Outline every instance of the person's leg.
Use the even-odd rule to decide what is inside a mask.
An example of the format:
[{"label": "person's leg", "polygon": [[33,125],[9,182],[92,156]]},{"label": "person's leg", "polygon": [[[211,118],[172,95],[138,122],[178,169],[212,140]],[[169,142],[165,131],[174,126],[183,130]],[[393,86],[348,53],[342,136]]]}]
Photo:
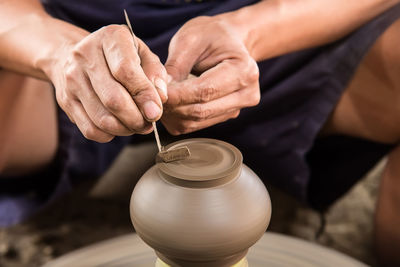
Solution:
[{"label": "person's leg", "polygon": [[[391,144],[399,144],[400,136],[400,19],[381,36],[367,55],[358,69],[353,79],[344,93],[323,130],[321,134],[342,134],[359,137],[379,142]],[[400,145],[390,155],[385,171],[383,175],[375,219],[376,233],[376,246],[378,255],[382,263],[391,266],[400,266],[400,162]]]},{"label": "person's leg", "polygon": [[0,176],[4,176],[23,175],[41,168],[50,162],[53,158],[57,149],[58,142],[57,131],[56,109],[53,90],[50,84],[46,82],[24,76],[4,70],[0,70]]}]

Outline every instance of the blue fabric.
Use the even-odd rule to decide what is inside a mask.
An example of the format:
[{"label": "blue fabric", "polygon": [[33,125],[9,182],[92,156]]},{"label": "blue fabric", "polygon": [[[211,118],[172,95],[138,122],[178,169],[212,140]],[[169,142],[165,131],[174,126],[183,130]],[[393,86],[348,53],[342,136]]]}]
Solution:
[{"label": "blue fabric", "polygon": [[[276,185],[304,201],[308,201],[308,190],[312,173],[306,157],[315,142],[317,134],[331,112],[365,54],[384,30],[400,16],[400,4],[360,28],[348,36],[332,44],[275,58],[259,63],[262,95],[261,102],[257,107],[244,109],[238,118],[181,138],[196,136],[217,138],[225,140],[235,145],[243,152],[245,161],[262,179]],[[119,152],[127,143],[138,142],[138,136],[116,138],[108,144],[99,144],[85,139],[60,109],[59,112],[60,142],[58,154],[52,166],[45,170],[29,177],[0,178],[0,226],[13,224],[25,218],[61,194],[72,189],[74,185],[85,179],[98,177],[108,168]],[[190,2],[170,0],[158,1],[121,0],[117,1],[63,0],[48,0],[43,2],[47,11],[52,15],[92,31],[109,24],[115,23],[124,24],[123,9],[127,9],[136,34],[145,41],[162,60],[166,59],[169,40],[184,22],[193,17],[201,15],[212,15],[232,10],[258,2],[251,0],[238,0]],[[330,199],[328,205],[346,190],[340,189]]]},{"label": "blue fabric", "polygon": [[243,0],[195,1],[187,2],[183,0],[151,0],[147,1],[135,0],[119,0],[115,1],[103,0],[74,0],[70,1],[58,0],[44,0],[43,2],[48,12],[55,16],[79,26],[92,32],[106,25],[113,24],[126,24],[122,9],[126,9],[129,15],[135,34],[144,41],[150,47],[152,51],[159,55],[162,61],[166,60],[169,41],[174,33],[187,21],[192,18],[201,15],[213,15],[234,10],[247,5],[253,4],[260,1],[254,0]]}]

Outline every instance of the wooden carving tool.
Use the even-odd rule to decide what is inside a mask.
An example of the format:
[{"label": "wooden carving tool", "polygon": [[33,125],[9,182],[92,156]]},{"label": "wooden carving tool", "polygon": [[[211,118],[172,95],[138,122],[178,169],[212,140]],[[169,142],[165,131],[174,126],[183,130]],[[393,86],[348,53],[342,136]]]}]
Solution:
[{"label": "wooden carving tool", "polygon": [[[189,157],[190,156],[190,152],[187,146],[180,147],[173,149],[169,150],[165,150],[163,146],[161,144],[156,125],[156,122],[152,122],[152,124],[156,141],[157,145],[159,151],[157,155],[157,159],[161,159],[164,162],[171,162],[185,159]],[[127,25],[132,35],[135,47],[138,48],[134,33],[127,13],[125,9],[124,8],[124,13]]]}]

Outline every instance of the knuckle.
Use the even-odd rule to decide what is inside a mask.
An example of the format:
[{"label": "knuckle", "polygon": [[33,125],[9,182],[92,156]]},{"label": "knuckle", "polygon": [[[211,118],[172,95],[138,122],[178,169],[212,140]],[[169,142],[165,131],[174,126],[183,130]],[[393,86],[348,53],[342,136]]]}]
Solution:
[{"label": "knuckle", "polygon": [[250,89],[252,90],[248,91],[245,97],[246,99],[245,106],[249,107],[258,105],[259,104],[261,99],[260,90],[258,89]]},{"label": "knuckle", "polygon": [[199,42],[199,40],[201,37],[201,35],[195,34],[190,34],[185,31],[180,31],[182,32],[178,32],[178,34],[174,36],[173,41],[174,43],[178,43],[181,45],[193,45]]},{"label": "knuckle", "polygon": [[84,84],[81,80],[82,73],[81,72],[80,68],[74,64],[69,66],[65,68],[64,78],[65,80],[63,85],[64,87],[63,89],[65,94],[64,98],[68,98],[68,96],[77,96],[79,95],[79,91],[83,88]]},{"label": "knuckle", "polygon": [[87,123],[82,126],[82,133],[86,139],[92,140],[101,143],[105,143],[111,141],[114,137],[114,136],[104,133],[100,131],[93,126],[88,123]]},{"label": "knuckle", "polygon": [[167,74],[168,76],[166,69],[163,65],[159,60],[160,59],[156,58],[154,59],[150,59],[146,60],[145,65],[143,63],[143,69],[148,79],[154,82],[156,78],[160,78],[165,81],[167,81]]},{"label": "knuckle", "polygon": [[104,140],[101,142],[106,143],[107,143],[113,140],[115,136],[109,135],[111,136],[105,136]]},{"label": "knuckle", "polygon": [[72,64],[76,63],[74,62],[79,62],[79,64],[83,64],[84,63],[86,64],[92,62],[91,57],[95,47],[97,50],[97,48],[99,44],[94,44],[92,40],[91,42],[89,37],[88,40],[84,39],[86,40],[80,42],[72,48],[67,63]]},{"label": "knuckle", "polygon": [[113,24],[109,25],[108,25],[101,28],[100,29],[99,31],[107,35],[109,35],[120,32],[122,27],[123,28],[125,28],[119,25]]},{"label": "knuckle", "polygon": [[71,50],[71,55],[69,60],[71,61],[82,58],[84,55],[83,51],[85,46],[85,43],[83,42],[79,43]]},{"label": "knuckle", "polygon": [[102,32],[101,30],[102,36],[99,38],[102,38],[101,45],[104,52],[105,53],[107,53],[111,51],[115,51],[121,49],[121,42],[132,41],[132,36],[130,32],[126,26],[124,25],[110,25],[102,28]]},{"label": "knuckle", "polygon": [[108,132],[114,132],[118,131],[119,126],[118,123],[114,117],[110,115],[104,115],[99,118],[98,125],[99,128],[104,130]]},{"label": "knuckle", "polygon": [[253,84],[258,82],[259,78],[259,69],[257,63],[252,59],[250,57],[244,65],[243,70],[241,73],[243,73],[243,74],[239,76],[239,83],[242,87],[246,87]]},{"label": "knuckle", "polygon": [[127,125],[133,132],[141,134],[145,134],[150,129],[148,128],[152,129],[151,124],[144,120],[144,119],[141,114],[140,117],[139,115],[140,119],[136,119],[129,122],[128,123]]},{"label": "knuckle", "polygon": [[57,90],[56,93],[56,98],[59,105],[64,111],[66,111],[70,110],[71,106],[71,102],[64,90]]},{"label": "knuckle", "polygon": [[110,28],[113,30],[113,34],[117,36],[129,36],[129,38],[132,38],[132,36],[127,26],[125,25],[109,25],[113,28]]},{"label": "knuckle", "polygon": [[92,126],[88,123],[87,123],[82,126],[82,133],[86,139],[97,141],[97,133],[98,131]]},{"label": "knuckle", "polygon": [[255,91],[251,94],[250,95],[250,102],[249,102],[251,106],[255,106],[259,104],[261,99],[260,91],[257,89],[258,90],[253,90]]},{"label": "knuckle", "polygon": [[212,27],[214,28],[218,26],[221,23],[219,23],[221,20],[214,17],[209,16],[205,15],[200,15],[186,22],[182,28],[195,28]]},{"label": "knuckle", "polygon": [[151,133],[153,130],[151,126],[146,126],[148,125],[144,126],[140,129],[141,130],[136,131],[136,133],[145,135]]},{"label": "knuckle", "polygon": [[192,116],[194,120],[199,121],[204,120],[210,117],[211,113],[212,113],[210,109],[205,107],[201,104],[194,104],[191,111],[191,118]]},{"label": "knuckle", "polygon": [[143,79],[139,79],[135,81],[135,87],[129,90],[133,98],[134,96],[135,102],[138,102],[143,103],[149,101],[147,100],[152,100],[157,103],[157,96],[155,91],[153,91],[153,88],[149,81]]},{"label": "knuckle", "polygon": [[154,72],[159,73],[163,75],[164,75],[164,71],[166,75],[166,73],[163,66],[162,65],[160,61],[157,57],[153,58],[149,57],[148,59],[147,57],[145,64],[146,62],[146,67]]},{"label": "knuckle", "polygon": [[99,136],[98,136],[96,140],[93,140],[98,142],[101,143],[107,143],[114,139],[114,136],[113,135],[103,134]]},{"label": "knuckle", "polygon": [[65,73],[64,71],[65,79],[67,83],[73,81],[75,78],[75,68],[73,66],[69,66],[65,68]]},{"label": "knuckle", "polygon": [[199,42],[199,40],[201,36],[202,35],[194,34],[184,34],[186,35],[181,35],[181,40],[183,44],[188,45],[193,45]]},{"label": "knuckle", "polygon": [[196,125],[195,122],[186,120],[184,121],[180,121],[182,122],[178,124],[177,130],[178,130],[180,134],[186,134],[190,133],[194,131],[196,127],[194,126]]},{"label": "knuckle", "polygon": [[112,74],[117,80],[122,81],[126,81],[132,79],[133,75],[134,77],[134,72],[129,60],[125,59],[121,59],[116,65],[114,69],[111,72]]},{"label": "knuckle", "polygon": [[65,102],[65,98],[64,94],[62,90],[58,88],[56,88],[55,93],[56,100],[59,106],[63,109],[64,109]]},{"label": "knuckle", "polygon": [[79,67],[74,64],[72,64],[65,68],[65,74],[64,72],[65,78],[65,80],[67,84],[75,83],[78,77],[80,76]]},{"label": "knuckle", "polygon": [[197,89],[197,102],[200,102],[205,103],[210,101],[213,99],[217,92],[216,86],[210,83],[206,85],[206,86],[199,89]]},{"label": "knuckle", "polygon": [[109,94],[107,98],[105,98],[104,103],[103,103],[106,108],[112,112],[117,112],[123,109],[123,102],[119,94],[113,93],[115,94]]},{"label": "knuckle", "polygon": [[258,82],[259,78],[259,69],[257,64],[253,59],[249,59],[248,67],[246,72],[247,74],[247,80],[251,83]]}]

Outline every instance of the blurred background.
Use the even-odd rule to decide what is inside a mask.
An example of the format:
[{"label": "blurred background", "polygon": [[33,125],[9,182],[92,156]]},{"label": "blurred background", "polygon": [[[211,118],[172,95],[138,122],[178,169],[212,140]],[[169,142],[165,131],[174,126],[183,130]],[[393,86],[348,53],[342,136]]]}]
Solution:
[{"label": "blurred background", "polygon": [[[134,231],[129,218],[129,199],[135,183],[148,168],[153,165],[156,146],[151,142],[132,147],[127,147],[105,175],[94,183],[85,184],[73,192],[63,197],[46,209],[24,223],[5,229],[0,229],[0,267],[28,267],[40,265],[73,250],[110,238],[129,233]],[[385,159],[383,159],[346,195],[338,201],[324,214],[320,214],[306,207],[277,189],[267,185],[272,201],[272,220],[268,231],[277,232],[299,237],[334,249],[343,252],[372,266],[376,265],[372,246],[373,232],[373,217],[380,178]]]}]

